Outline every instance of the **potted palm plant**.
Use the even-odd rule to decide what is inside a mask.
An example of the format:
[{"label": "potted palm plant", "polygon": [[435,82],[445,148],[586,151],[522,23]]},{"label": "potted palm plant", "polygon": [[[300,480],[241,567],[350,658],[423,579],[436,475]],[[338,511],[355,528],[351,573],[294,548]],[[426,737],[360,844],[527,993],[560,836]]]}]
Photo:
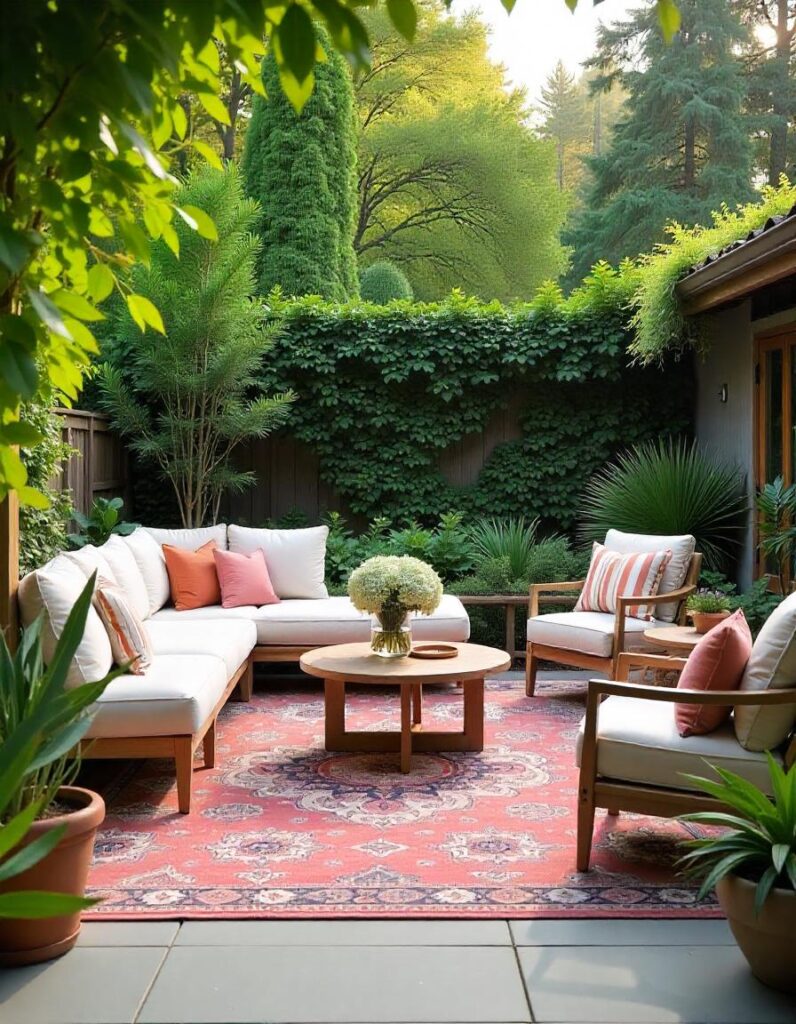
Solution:
[{"label": "potted palm plant", "polygon": [[44,665],[41,639],[42,619],[23,632],[17,651],[12,655],[0,633],[0,965],[32,964],[62,954],[73,946],[80,931],[80,911],[93,902],[84,896],[96,830],[104,817],[104,803],[97,793],[72,785],[79,767],[79,744],[90,724],[91,708],[108,683],[122,668],[99,681],[65,690],[64,683],[71,660],[83,633],[95,583],[92,577],[73,608],[48,667]]},{"label": "potted palm plant", "polygon": [[682,819],[728,830],[716,835],[689,841],[690,851],[681,859],[688,873],[703,876],[700,898],[714,888],[734,935],[754,974],[764,983],[783,991],[796,993],[796,945],[793,940],[796,932],[796,767],[786,771],[767,753],[773,800],[752,783],[731,772],[714,767],[720,782],[689,775],[690,781],[732,811],[714,810],[685,814]]}]

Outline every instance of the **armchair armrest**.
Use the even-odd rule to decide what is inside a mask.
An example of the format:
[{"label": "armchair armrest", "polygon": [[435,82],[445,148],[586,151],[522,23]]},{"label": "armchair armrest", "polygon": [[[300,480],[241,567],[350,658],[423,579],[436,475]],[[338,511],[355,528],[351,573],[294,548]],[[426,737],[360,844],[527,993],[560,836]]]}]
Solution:
[{"label": "armchair armrest", "polygon": [[618,655],[616,670],[616,682],[627,682],[630,670],[637,668],[657,669],[671,671],[681,671],[686,663],[686,659],[677,656],[661,655],[641,651],[639,652],[623,652]]},{"label": "armchair armrest", "polygon": [[633,605],[648,604],[652,605],[676,602],[678,604],[696,590],[696,585],[687,585],[673,591],[648,597],[630,596],[622,596],[617,599],[617,607],[614,626],[614,644],[613,648],[615,655],[621,653],[624,647],[625,623],[628,608]]},{"label": "armchair armrest", "polygon": [[539,599],[540,595],[547,592],[566,591],[581,591],[586,581],[586,579],[576,581],[556,582],[536,584],[531,585],[529,591],[529,618],[536,617],[539,613]]}]

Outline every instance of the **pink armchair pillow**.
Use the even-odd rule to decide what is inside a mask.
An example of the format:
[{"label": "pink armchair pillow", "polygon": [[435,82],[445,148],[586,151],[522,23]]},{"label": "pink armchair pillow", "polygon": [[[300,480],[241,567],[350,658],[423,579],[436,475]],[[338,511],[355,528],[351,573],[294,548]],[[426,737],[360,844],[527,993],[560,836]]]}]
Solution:
[{"label": "pink armchair pillow", "polygon": [[229,608],[250,605],[258,606],[279,603],[280,599],[275,592],[270,579],[263,551],[258,549],[248,555],[220,549],[215,549],[213,553],[220,586],[223,608]]},{"label": "pink armchair pillow", "polygon": [[[708,631],[698,642],[690,654],[678,682],[678,689],[723,690],[734,690],[739,688],[752,648],[751,634],[743,613],[740,609]],[[707,734],[718,728],[730,717],[732,706],[675,704],[675,719],[679,734],[684,737]]]}]

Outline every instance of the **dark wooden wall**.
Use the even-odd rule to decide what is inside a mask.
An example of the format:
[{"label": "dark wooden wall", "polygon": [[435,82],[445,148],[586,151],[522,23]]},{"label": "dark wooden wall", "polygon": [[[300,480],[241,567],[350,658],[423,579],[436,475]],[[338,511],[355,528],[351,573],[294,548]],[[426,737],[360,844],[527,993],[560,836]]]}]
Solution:
[{"label": "dark wooden wall", "polygon": [[62,437],[76,452],[66,461],[61,474],[50,483],[55,489],[71,489],[74,507],[85,514],[89,512],[94,498],[120,496],[126,499],[128,492],[127,454],[120,440],[110,429],[107,417],[93,413],[70,409],[57,409],[57,414],[62,418]]}]

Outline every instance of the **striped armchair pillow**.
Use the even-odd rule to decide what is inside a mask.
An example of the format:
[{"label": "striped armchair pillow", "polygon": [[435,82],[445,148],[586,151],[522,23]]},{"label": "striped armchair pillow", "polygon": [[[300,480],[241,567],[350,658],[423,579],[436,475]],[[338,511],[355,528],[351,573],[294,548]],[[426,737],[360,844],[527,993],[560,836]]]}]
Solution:
[{"label": "striped armchair pillow", "polygon": [[[594,611],[614,613],[617,608],[618,597],[648,597],[657,595],[661,580],[672,555],[670,550],[624,554],[613,551],[598,543],[594,543],[591,562],[583,589],[574,611]],[[654,607],[640,603],[630,606],[627,613],[632,617],[642,619],[653,619]]]}]

